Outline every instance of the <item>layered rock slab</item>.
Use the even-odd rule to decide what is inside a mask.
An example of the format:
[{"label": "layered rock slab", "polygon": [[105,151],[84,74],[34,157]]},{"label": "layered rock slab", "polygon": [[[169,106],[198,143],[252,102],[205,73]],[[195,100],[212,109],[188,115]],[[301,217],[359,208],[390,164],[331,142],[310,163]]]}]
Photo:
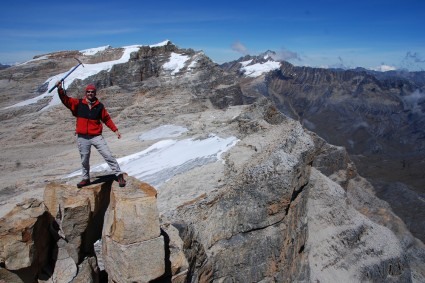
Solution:
[{"label": "layered rock slab", "polygon": [[20,203],[0,220],[0,279],[5,279],[22,282],[18,280],[30,280],[36,278],[37,275],[48,262],[49,258],[50,249],[49,245],[51,240],[49,229],[52,219],[46,212],[44,204],[40,200],[34,199],[29,199]]},{"label": "layered rock slab", "polygon": [[50,231],[55,239],[55,243],[53,247],[52,259],[54,262],[54,268],[48,272],[48,279],[41,282],[70,282],[77,278],[86,277],[95,282],[98,277],[97,268],[92,268],[92,272],[84,272],[84,269],[78,267],[92,257],[91,261],[95,261],[93,257],[94,253],[93,243],[100,238],[103,224],[103,217],[109,203],[110,193],[113,178],[102,181],[95,181],[93,185],[78,189],[73,185],[52,182],[47,185],[44,192],[44,203],[48,212],[55,219]]},{"label": "layered rock slab", "polygon": [[157,198],[157,193],[155,189],[146,183],[141,182],[133,178],[128,178],[126,187],[120,188],[115,182],[112,187],[110,204],[106,212],[104,225],[102,235],[102,254],[106,271],[111,282],[148,282],[163,275],[165,271],[165,259],[164,240],[159,227],[159,215],[156,202]]},{"label": "layered rock slab", "polygon": [[45,189],[44,196],[44,202],[48,210],[56,221],[57,225],[58,235],[66,240],[66,245],[72,258],[73,258],[76,264],[80,263],[86,254],[93,254],[93,245],[96,240],[100,238],[103,224],[103,218],[107,207],[109,203],[110,192],[113,179],[105,182],[101,182],[79,189],[72,185],[53,183],[48,184]]}]

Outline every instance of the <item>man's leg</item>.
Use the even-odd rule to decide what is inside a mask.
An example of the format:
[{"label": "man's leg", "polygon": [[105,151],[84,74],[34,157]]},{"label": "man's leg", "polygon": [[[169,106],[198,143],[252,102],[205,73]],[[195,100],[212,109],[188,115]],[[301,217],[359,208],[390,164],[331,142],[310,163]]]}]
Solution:
[{"label": "man's leg", "polygon": [[112,154],[105,140],[102,135],[97,136],[92,138],[92,143],[107,163],[116,176],[118,176],[122,174],[124,172],[122,172],[118,163],[116,159]]},{"label": "man's leg", "polygon": [[117,177],[118,182],[120,187],[124,187],[126,184],[123,174],[117,161],[113,156],[104,138],[100,135],[101,136],[97,136],[92,139],[92,143],[103,157],[111,169]]},{"label": "man's leg", "polygon": [[91,141],[89,138],[81,137],[83,136],[78,136],[77,141],[80,154],[81,158],[82,170],[82,179],[85,180],[89,180],[90,178],[90,164],[89,159],[90,161],[91,145]]}]

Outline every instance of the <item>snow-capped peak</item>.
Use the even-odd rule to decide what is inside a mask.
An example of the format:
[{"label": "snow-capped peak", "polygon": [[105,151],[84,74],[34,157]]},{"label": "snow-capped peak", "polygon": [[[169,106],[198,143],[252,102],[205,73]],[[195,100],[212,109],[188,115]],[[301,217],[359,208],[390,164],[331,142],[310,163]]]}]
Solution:
[{"label": "snow-capped peak", "polygon": [[155,47],[159,47],[164,46],[172,43],[171,42],[170,40],[166,40],[164,41],[156,44],[150,45],[148,45],[152,48]]},{"label": "snow-capped peak", "polygon": [[[97,74],[102,71],[109,71],[114,65],[123,63],[127,62],[130,58],[131,53],[139,50],[139,48],[146,45],[132,45],[122,47],[124,50],[123,54],[120,59],[92,64],[84,64],[84,67],[78,68],[73,72],[66,78],[66,82],[65,89],[76,79],[83,80],[89,77]],[[52,97],[52,99],[48,105],[41,110],[45,110],[53,106],[57,105],[61,103],[59,97],[53,93],[55,92],[49,93],[48,91],[59,81],[68,74],[70,70],[56,75],[49,78],[44,82],[48,84],[47,90],[42,94],[38,96],[21,102],[5,108],[19,107],[28,105],[36,103],[40,100],[47,97]],[[107,49],[112,47],[108,45],[106,46],[82,50],[80,52],[84,55],[90,56]],[[152,47],[158,47],[166,45],[172,42],[168,40],[156,44],[150,45],[148,46]]]},{"label": "snow-capped peak", "polygon": [[376,71],[384,72],[389,71],[393,71],[397,69],[396,67],[383,64],[377,67],[371,69],[373,70]]},{"label": "snow-capped peak", "polygon": [[241,62],[239,63],[243,66],[240,69],[241,73],[248,77],[257,77],[263,74],[273,70],[279,69],[281,65],[281,63],[276,61],[272,58],[272,54],[270,50],[265,53],[261,54],[256,58]]}]

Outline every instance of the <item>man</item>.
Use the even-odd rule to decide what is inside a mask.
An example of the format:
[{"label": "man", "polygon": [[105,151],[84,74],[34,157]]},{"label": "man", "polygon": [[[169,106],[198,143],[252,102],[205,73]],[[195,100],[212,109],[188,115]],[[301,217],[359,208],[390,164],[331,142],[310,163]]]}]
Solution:
[{"label": "man", "polygon": [[82,180],[76,185],[79,188],[90,184],[90,167],[89,162],[92,144],[103,157],[116,176],[120,187],[124,187],[126,184],[123,174],[117,161],[113,156],[105,140],[102,135],[102,122],[112,130],[120,140],[121,135],[104,106],[96,97],[96,88],[93,84],[89,84],[85,90],[85,98],[78,99],[67,96],[66,91],[63,89],[61,80],[56,85],[58,90],[58,94],[63,104],[70,109],[72,113],[76,118],[76,130],[78,146],[81,157],[82,165]]}]

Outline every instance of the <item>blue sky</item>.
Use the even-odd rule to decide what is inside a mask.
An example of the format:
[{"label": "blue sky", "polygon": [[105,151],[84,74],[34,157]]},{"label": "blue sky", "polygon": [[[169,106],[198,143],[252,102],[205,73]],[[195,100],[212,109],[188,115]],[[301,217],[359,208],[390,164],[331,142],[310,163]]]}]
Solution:
[{"label": "blue sky", "polygon": [[273,50],[283,59],[296,65],[324,67],[375,68],[384,65],[388,68],[407,68],[411,70],[425,70],[425,0],[369,0],[347,1],[340,0],[242,1],[221,0],[209,1],[198,0],[172,1],[34,1],[6,0],[1,3],[0,16],[0,63],[8,64],[30,60],[36,55],[65,50],[80,50],[107,45],[118,47],[137,44],[154,44],[168,39],[181,48],[201,50],[214,61],[218,63],[235,60],[246,54],[256,55],[267,50]]}]

